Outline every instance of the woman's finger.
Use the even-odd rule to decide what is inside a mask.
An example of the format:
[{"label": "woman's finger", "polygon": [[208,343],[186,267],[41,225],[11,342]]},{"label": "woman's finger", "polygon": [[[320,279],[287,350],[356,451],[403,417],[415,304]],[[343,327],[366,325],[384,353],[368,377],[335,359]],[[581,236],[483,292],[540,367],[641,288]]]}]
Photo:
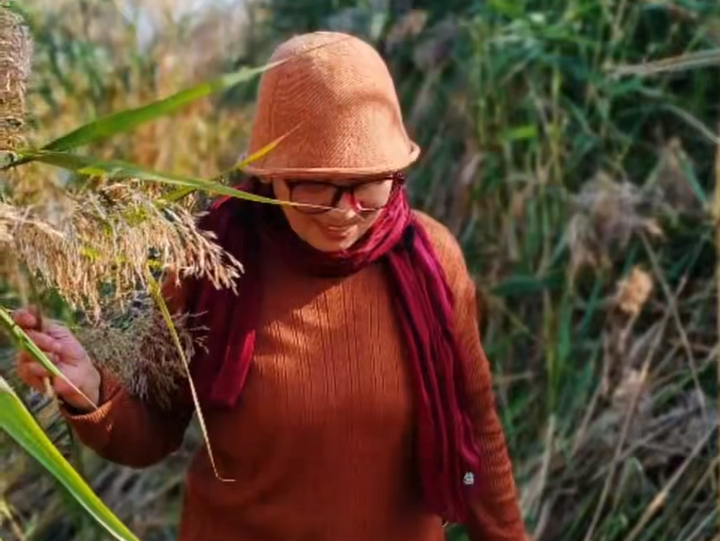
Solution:
[{"label": "woman's finger", "polygon": [[57,353],[60,351],[61,347],[60,343],[54,338],[44,332],[28,330],[26,334],[38,348],[47,353]]},{"label": "woman's finger", "polygon": [[73,339],[74,335],[67,326],[58,321],[50,319],[43,319],[43,331],[52,337],[59,341],[63,341],[69,339]]},{"label": "woman's finger", "polygon": [[26,308],[22,308],[16,310],[12,312],[11,317],[16,324],[25,330],[26,329],[32,329],[36,327],[38,322],[36,315],[33,313],[32,309]]},{"label": "woman's finger", "polygon": [[43,378],[35,375],[32,370],[32,364],[24,364],[17,367],[17,371],[18,375],[23,382],[37,391],[41,393],[45,391]]},{"label": "woman's finger", "polygon": [[17,354],[17,364],[20,365],[33,362],[36,362],[34,358],[30,353],[25,350],[19,350]]},{"label": "woman's finger", "polygon": [[[38,367],[47,372],[47,371],[31,354],[26,351],[22,351],[18,354],[17,365],[18,370],[19,368],[28,366],[33,367]],[[61,358],[58,354],[50,352],[46,354],[51,363],[57,366],[61,363]]]},{"label": "woman's finger", "polygon": [[50,372],[44,367],[38,363],[32,363],[25,365],[27,371],[32,375],[40,379],[52,376],[51,375]]}]

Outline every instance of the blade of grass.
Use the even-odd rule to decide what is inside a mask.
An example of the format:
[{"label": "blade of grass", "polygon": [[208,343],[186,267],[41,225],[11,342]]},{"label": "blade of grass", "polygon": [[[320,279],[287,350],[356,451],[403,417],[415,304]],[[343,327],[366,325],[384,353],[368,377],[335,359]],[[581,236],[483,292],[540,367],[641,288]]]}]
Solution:
[{"label": "blade of grass", "polygon": [[198,417],[201,429],[208,451],[208,455],[215,475],[217,479],[223,482],[234,482],[234,479],[223,478],[219,473],[214,456],[211,445],[206,425],[195,386],[190,373],[189,363],[187,359],[179,337],[176,330],[168,307],[162,295],[160,286],[148,268],[146,269],[147,281],[150,286],[150,293],[157,304],[173,340],[186,372],[191,393]]},{"label": "blade of grass", "polygon": [[53,444],[6,381],[0,377],[0,427],[62,484],[86,511],[110,534],[118,541],[140,541],[101,500]]},{"label": "blade of grass", "polygon": [[0,327],[4,327],[8,334],[15,339],[19,347],[27,351],[40,364],[53,375],[64,380],[80,395],[91,405],[96,409],[98,406],[76,387],[48,358],[43,351],[39,349],[31,339],[27,335],[13,320],[9,312],[4,308],[0,306]]},{"label": "blade of grass", "polygon": [[[87,144],[96,142],[130,130],[141,125],[175,113],[184,106],[215,93],[226,90],[257,76],[292,59],[291,57],[253,68],[245,68],[233,73],[226,74],[213,81],[202,83],[164,98],[136,108],[116,112],[86,124],[44,145],[41,150],[50,151],[67,151]],[[326,43],[296,54],[306,54],[315,49],[326,47]],[[25,160],[20,157],[20,163]]]},{"label": "blade of grass", "polygon": [[644,76],[657,74],[672,71],[686,70],[714,66],[720,64],[720,49],[712,49],[670,57],[655,61],[632,65],[614,66],[609,69],[611,77],[632,76]]},{"label": "blade of grass", "polygon": [[109,178],[122,179],[132,178],[145,181],[155,182],[199,190],[220,195],[242,198],[258,202],[272,204],[291,204],[273,199],[248,193],[213,181],[180,175],[174,173],[154,171],[132,163],[119,160],[113,160],[107,161],[60,152],[40,151],[19,153],[20,158],[29,161],[35,161],[73,171],[79,174],[93,176],[104,176]]},{"label": "blade of grass", "polygon": [[155,171],[130,162],[119,160],[97,160],[93,158],[62,152],[40,151],[18,152],[20,160],[12,163],[12,167],[21,163],[38,162],[72,171],[82,175],[93,176],[100,176],[117,179],[133,179],[170,185],[179,186],[183,189],[198,190],[213,194],[239,198],[261,203],[332,210],[321,206],[297,203],[265,197],[225,185],[216,181],[180,175],[175,173]]},{"label": "blade of grass", "polygon": [[[238,162],[229,169],[219,174],[213,181],[217,181],[220,179],[225,178],[234,171],[240,170],[252,163],[265,156],[277,147],[280,142],[290,135],[294,130],[291,130],[254,153]],[[196,191],[196,188],[188,187],[183,187],[162,198],[162,202],[176,202]]]},{"label": "blade of grass", "polygon": [[252,78],[286,61],[282,60],[256,68],[245,68],[237,72],[225,75],[213,81],[203,83],[191,88],[179,92],[163,99],[135,108],[114,113],[84,125],[57,139],[47,144],[41,149],[51,151],[65,151],[105,139],[176,112],[183,107],[197,100],[214,93],[228,89]]}]

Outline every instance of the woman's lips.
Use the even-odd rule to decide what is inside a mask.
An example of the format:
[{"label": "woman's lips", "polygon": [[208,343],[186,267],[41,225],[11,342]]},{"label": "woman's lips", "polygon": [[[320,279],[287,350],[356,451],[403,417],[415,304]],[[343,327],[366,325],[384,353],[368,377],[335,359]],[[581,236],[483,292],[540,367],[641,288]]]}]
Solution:
[{"label": "woman's lips", "polygon": [[334,226],[322,225],[321,228],[324,234],[328,237],[334,239],[344,239],[350,234],[351,230],[351,226]]}]

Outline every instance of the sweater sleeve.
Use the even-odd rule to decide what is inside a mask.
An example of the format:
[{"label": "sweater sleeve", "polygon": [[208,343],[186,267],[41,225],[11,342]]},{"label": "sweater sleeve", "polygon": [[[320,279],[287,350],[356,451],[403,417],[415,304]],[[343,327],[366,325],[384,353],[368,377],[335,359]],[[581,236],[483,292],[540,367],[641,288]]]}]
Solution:
[{"label": "sweater sleeve", "polygon": [[470,352],[471,366],[466,368],[467,393],[471,403],[471,412],[481,452],[481,493],[472,506],[472,518],[466,526],[472,541],[525,541],[527,538],[518,502],[512,467],[503,431],[496,409],[489,363],[481,344],[478,325],[475,287],[466,273],[455,286],[456,297],[457,328],[461,347]]},{"label": "sweater sleeve", "polygon": [[106,371],[101,370],[101,382],[100,403],[98,409],[88,413],[79,414],[62,405],[61,411],[80,441],[99,455],[115,463],[136,468],[146,467],[155,464],[179,448],[192,415],[192,408],[181,406],[167,412],[152,408],[149,404],[129,394],[116,378]]},{"label": "sweater sleeve", "polygon": [[[180,447],[193,413],[192,403],[187,400],[186,382],[180,382],[172,408],[153,407],[151,402],[132,395],[113,374],[99,367],[101,379],[98,409],[88,413],[80,413],[64,405],[59,409],[81,442],[104,458],[122,465],[138,468],[147,467],[160,461]],[[170,276],[163,286],[163,294],[170,310],[175,312],[184,306],[186,293],[180,288],[176,288],[174,280]]]}]

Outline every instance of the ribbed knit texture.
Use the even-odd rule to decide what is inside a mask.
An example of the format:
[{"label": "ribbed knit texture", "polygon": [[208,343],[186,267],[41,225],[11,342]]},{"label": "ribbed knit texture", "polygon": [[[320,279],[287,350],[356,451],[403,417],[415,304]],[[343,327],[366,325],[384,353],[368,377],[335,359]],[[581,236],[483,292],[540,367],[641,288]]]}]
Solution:
[{"label": "ribbed knit texture", "polygon": [[[319,279],[295,274],[279,262],[266,257],[261,264],[267,282],[252,368],[239,407],[230,411],[205,411],[209,434],[221,475],[236,480],[228,484],[215,479],[204,448],[196,455],[189,472],[179,541],[386,541],[440,541],[444,538],[439,519],[423,511],[413,454],[414,420],[411,388],[399,329],[382,269],[374,265],[346,279]],[[468,275],[459,246],[446,228],[425,216],[421,216],[456,295],[456,320],[462,343],[471,353],[467,384],[482,451],[481,495],[473,507],[473,520],[468,525],[472,541],[520,541],[525,539],[509,458],[493,400],[489,366],[479,341],[474,286]],[[157,462],[179,447],[192,412],[190,407],[180,407],[174,416],[160,414],[127,394],[110,375],[104,374],[100,409],[88,415],[67,416],[82,441],[108,459],[137,468]]]}]

